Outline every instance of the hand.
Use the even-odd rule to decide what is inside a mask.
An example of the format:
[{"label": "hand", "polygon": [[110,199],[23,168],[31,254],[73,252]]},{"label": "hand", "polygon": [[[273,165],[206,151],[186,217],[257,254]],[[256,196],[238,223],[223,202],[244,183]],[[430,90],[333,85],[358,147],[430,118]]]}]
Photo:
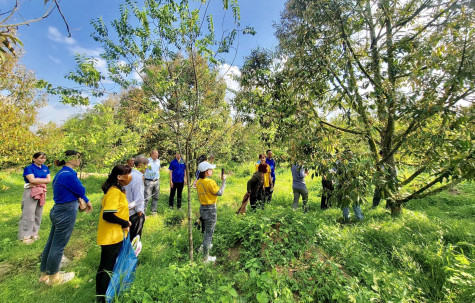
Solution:
[{"label": "hand", "polygon": [[184,185],[187,185],[187,179],[185,177],[184,181]]},{"label": "hand", "polygon": [[91,213],[93,211],[93,207],[91,203],[89,202],[87,203],[86,204],[86,208],[85,212],[87,213]]},{"label": "hand", "polygon": [[225,181],[227,177],[224,173],[221,178],[222,181]]},{"label": "hand", "polygon": [[170,181],[170,187],[173,188],[173,183],[174,182]]}]

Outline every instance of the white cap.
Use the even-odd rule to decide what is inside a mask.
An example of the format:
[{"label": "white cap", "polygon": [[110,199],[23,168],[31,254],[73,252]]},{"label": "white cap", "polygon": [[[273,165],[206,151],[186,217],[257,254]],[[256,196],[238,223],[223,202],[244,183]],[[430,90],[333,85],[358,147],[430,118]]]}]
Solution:
[{"label": "white cap", "polygon": [[198,165],[198,169],[201,173],[202,172],[206,171],[210,169],[213,169],[217,166],[209,163],[210,162],[204,161],[202,162]]}]

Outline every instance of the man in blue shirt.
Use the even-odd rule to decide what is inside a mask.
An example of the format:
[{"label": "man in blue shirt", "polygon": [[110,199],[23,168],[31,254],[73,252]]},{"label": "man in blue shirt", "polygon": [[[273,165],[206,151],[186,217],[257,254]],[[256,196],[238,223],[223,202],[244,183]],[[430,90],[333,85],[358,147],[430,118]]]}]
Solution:
[{"label": "man in blue shirt", "polygon": [[144,208],[144,173],[148,163],[148,159],[144,156],[141,155],[134,159],[134,168],[131,173],[132,177],[132,181],[128,185],[124,186],[126,193],[126,197],[129,204],[129,220],[132,224],[130,227],[130,240],[134,239],[137,234],[141,236],[143,225],[145,221]]},{"label": "man in blue shirt", "polygon": [[273,190],[274,188],[275,190],[275,171],[276,163],[274,159],[272,158],[273,156],[272,150],[270,149],[269,148],[266,152],[267,157],[266,158],[266,163],[270,166],[271,170],[271,175],[273,187],[272,190],[267,193],[267,202],[270,202],[272,198]]},{"label": "man in blue shirt", "polygon": [[186,183],[186,179],[185,177],[187,172],[186,165],[183,161],[179,152],[177,152],[174,160],[170,163],[169,167],[170,181],[170,189],[169,206],[172,210],[173,208],[175,194],[177,191],[177,209],[181,209],[182,195],[183,188]]},{"label": "man in blue shirt", "polygon": [[148,158],[148,165],[144,175],[145,179],[144,184],[145,187],[144,192],[145,201],[144,202],[144,211],[146,211],[149,200],[152,198],[151,210],[152,214],[156,214],[159,197],[160,188],[159,181],[160,160],[158,158],[159,155],[157,150],[153,150],[150,154],[151,158]]}]

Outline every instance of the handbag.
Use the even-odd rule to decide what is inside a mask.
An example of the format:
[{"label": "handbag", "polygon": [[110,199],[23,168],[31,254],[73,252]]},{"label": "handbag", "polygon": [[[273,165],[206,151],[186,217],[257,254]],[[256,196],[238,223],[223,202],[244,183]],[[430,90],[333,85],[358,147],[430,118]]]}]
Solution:
[{"label": "handbag", "polygon": [[133,247],[130,241],[130,236],[125,237],[125,232],[122,246],[120,250],[114,266],[113,271],[106,293],[106,302],[109,303],[118,298],[122,292],[130,288],[135,278],[135,272],[138,260]]}]

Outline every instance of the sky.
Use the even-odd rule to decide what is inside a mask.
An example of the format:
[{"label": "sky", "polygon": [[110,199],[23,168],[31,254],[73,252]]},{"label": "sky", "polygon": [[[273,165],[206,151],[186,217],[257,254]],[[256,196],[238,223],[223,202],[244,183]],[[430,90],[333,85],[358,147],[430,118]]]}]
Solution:
[{"label": "sky", "polygon": [[[105,0],[81,0],[79,1],[58,1],[62,12],[71,30],[72,37],[68,38],[68,33],[65,24],[57,10],[54,10],[50,16],[42,21],[19,27],[18,36],[22,42],[25,53],[21,59],[21,63],[29,69],[34,71],[38,79],[43,79],[54,84],[72,87],[76,84],[64,78],[67,73],[75,68],[74,54],[79,53],[91,56],[98,57],[101,52],[101,47],[89,36],[93,31],[89,21],[101,17],[107,22],[119,16],[119,4],[123,1]],[[239,0],[242,27],[248,25],[254,27],[257,33],[253,36],[247,35],[239,37],[238,51],[235,59],[229,58],[227,65],[222,66],[220,70],[238,73],[244,59],[256,47],[272,48],[277,45],[274,24],[279,22],[286,0]],[[72,114],[84,112],[88,107],[76,107],[60,104],[57,97],[51,96],[48,104],[39,110],[40,122],[45,123],[52,121],[56,123],[62,123]],[[42,15],[50,4],[45,6],[43,0],[19,0],[20,8],[10,23],[36,18]],[[222,12],[222,0],[211,0],[210,11],[213,15],[217,24]],[[15,4],[15,0],[0,0],[0,14],[10,10]],[[230,80],[230,75],[226,75],[229,85],[234,85]]]}]

